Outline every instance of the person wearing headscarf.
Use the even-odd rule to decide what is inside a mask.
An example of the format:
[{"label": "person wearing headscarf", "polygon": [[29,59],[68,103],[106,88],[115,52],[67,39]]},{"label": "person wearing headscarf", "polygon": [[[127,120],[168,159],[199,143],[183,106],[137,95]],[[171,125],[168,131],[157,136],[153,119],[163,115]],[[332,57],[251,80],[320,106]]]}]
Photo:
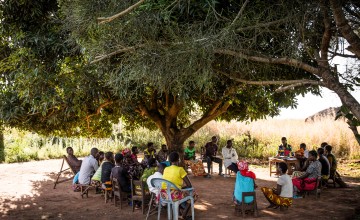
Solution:
[{"label": "person wearing headscarf", "polygon": [[123,156],[124,156],[123,163],[123,167],[127,170],[129,175],[131,179],[138,180],[139,180],[143,172],[143,168],[142,167],[139,163],[135,163],[132,157],[131,156],[131,151],[129,148],[125,148],[122,152]]},{"label": "person wearing headscarf", "polygon": [[[235,204],[240,204],[243,202],[242,199],[242,193],[245,192],[252,192],[254,191],[256,186],[255,184],[256,174],[251,171],[249,171],[247,162],[245,161],[239,161],[237,164],[239,172],[237,172],[234,192],[233,199]],[[245,199],[245,203],[250,203],[253,201],[253,197],[246,197]]]},{"label": "person wearing headscarf", "polygon": [[266,187],[262,187],[261,190],[264,194],[265,198],[269,201],[270,205],[266,208],[276,208],[280,207],[280,209],[291,206],[292,202],[293,192],[293,186],[291,178],[287,173],[287,168],[288,170],[287,164],[283,162],[282,162],[280,163],[279,163],[277,168],[280,175],[277,182],[277,188],[275,189],[271,189]]}]

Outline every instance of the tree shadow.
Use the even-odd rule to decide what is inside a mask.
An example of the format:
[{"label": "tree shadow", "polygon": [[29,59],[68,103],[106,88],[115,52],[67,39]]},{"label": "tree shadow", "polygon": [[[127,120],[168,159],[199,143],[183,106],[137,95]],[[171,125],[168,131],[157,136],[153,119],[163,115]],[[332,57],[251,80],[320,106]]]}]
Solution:
[{"label": "tree shadow", "polygon": [[[141,210],[136,210],[132,213],[132,208],[127,204],[123,204],[123,209],[114,206],[112,202],[105,203],[103,195],[95,194],[94,190],[89,193],[89,198],[82,198],[79,192],[73,192],[71,188],[71,181],[65,182],[60,184],[53,190],[53,186],[56,175],[52,173],[47,175],[43,180],[30,181],[31,189],[28,194],[18,197],[14,196],[2,195],[0,199],[0,219],[7,219],[108,219],[116,217],[123,219],[145,219],[145,215],[142,215]],[[323,219],[353,219],[360,214],[360,182],[359,178],[343,178],[351,186],[348,188],[328,188],[322,191],[320,199],[316,200],[314,194],[302,199],[297,199],[293,201],[293,206],[286,211],[281,211],[278,209],[266,209],[268,203],[260,190],[260,187],[275,187],[277,178],[269,178],[263,179],[259,178],[255,182],[259,187],[256,191],[259,214],[258,219],[312,219],[320,217]],[[235,177],[226,178],[215,175],[210,179],[199,177],[195,177],[190,174],[189,176],[199,197],[195,205],[195,219],[231,219],[235,218],[235,207],[232,201],[232,197],[235,181]],[[163,208],[162,215],[162,219],[166,219],[166,212]],[[17,182],[14,178],[12,187],[17,187]],[[254,218],[250,213],[246,218],[251,219]],[[156,219],[155,215],[148,219]]]},{"label": "tree shadow", "polygon": [[[255,219],[314,219],[320,216],[323,219],[354,219],[360,209],[360,178],[345,178],[345,182],[349,183],[350,188],[327,188],[322,190],[321,195],[319,199],[315,199],[315,195],[309,195],[302,199],[294,199],[293,204],[288,210],[284,211],[277,209],[267,209],[268,203],[260,189],[262,187],[276,187],[276,182],[277,178],[256,179],[256,184],[259,186],[256,190],[256,196],[259,212],[259,216]],[[236,217],[235,212],[235,206],[232,201],[232,197],[235,181],[235,177],[226,178],[214,176],[210,179],[201,179],[197,177],[193,178],[192,182],[200,196],[196,206],[196,218],[203,219],[231,219]],[[254,218],[253,214],[249,214],[247,218]]]}]

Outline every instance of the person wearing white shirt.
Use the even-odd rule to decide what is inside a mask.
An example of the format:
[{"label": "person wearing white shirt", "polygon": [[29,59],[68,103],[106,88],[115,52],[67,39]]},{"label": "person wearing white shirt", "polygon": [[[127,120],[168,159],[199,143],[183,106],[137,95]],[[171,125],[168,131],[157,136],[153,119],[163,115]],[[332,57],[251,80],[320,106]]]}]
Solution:
[{"label": "person wearing white shirt", "polygon": [[156,195],[159,193],[157,189],[151,185],[151,180],[154,178],[163,178],[163,173],[166,166],[165,164],[161,163],[159,163],[158,166],[158,170],[153,174],[148,177],[146,181],[150,192],[154,193]]},{"label": "person wearing white shirt", "polygon": [[277,167],[278,171],[280,174],[279,178],[277,182],[277,188],[275,189],[271,189],[266,187],[262,187],[261,190],[264,194],[266,199],[268,200],[270,204],[267,208],[276,208],[280,207],[280,209],[291,206],[292,202],[293,194],[293,185],[291,177],[287,174],[287,170],[288,168],[286,163],[282,162],[280,162]]},{"label": "person wearing white shirt", "polygon": [[99,151],[98,150],[97,148],[92,148],[91,150],[91,154],[83,160],[79,173],[79,183],[82,184],[90,184],[91,177],[95,172],[98,169],[99,165],[97,160],[96,157],[97,156]]},{"label": "person wearing white shirt", "polygon": [[237,166],[238,156],[236,151],[232,146],[232,140],[228,140],[226,146],[222,148],[222,153],[224,164],[225,167],[230,170],[236,173],[239,171]]}]

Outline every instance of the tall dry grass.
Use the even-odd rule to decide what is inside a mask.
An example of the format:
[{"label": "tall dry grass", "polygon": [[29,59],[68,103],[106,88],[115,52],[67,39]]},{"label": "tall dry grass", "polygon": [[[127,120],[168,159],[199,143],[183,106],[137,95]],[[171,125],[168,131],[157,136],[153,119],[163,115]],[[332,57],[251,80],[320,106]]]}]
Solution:
[{"label": "tall dry grass", "polygon": [[[264,158],[275,155],[282,136],[287,137],[288,143],[292,145],[295,151],[299,148],[300,143],[306,143],[309,149],[317,149],[322,142],[326,142],[334,147],[334,152],[338,157],[355,158],[360,158],[360,147],[356,141],[353,134],[344,121],[335,121],[329,118],[325,118],[319,121],[306,123],[301,120],[278,120],[274,119],[262,120],[249,123],[233,121],[229,123],[212,121],[198,131],[185,142],[186,147],[188,141],[193,140],[197,143],[197,149],[203,146],[215,135],[219,137],[219,143],[220,147],[225,146],[226,140],[232,139],[235,147],[241,157],[254,158]],[[118,151],[126,147],[137,146],[142,150],[148,141],[154,142],[158,149],[165,141],[162,135],[159,131],[152,131],[142,128],[132,132],[124,130],[122,123],[114,126],[114,133],[108,138],[97,139],[93,138],[70,138],[44,137],[31,132],[19,131],[15,129],[6,129],[4,134],[5,138],[5,153],[6,163],[45,159],[59,158],[66,153],[66,147],[73,147],[76,155],[81,156],[88,155],[92,147],[96,147],[103,151]]]},{"label": "tall dry grass", "polygon": [[[305,143],[309,150],[318,148],[323,141],[333,146],[335,154],[341,157],[356,158],[360,158],[360,146],[356,141],[352,132],[343,120],[334,121],[334,119],[328,118],[324,118],[314,122],[306,122],[302,120],[285,120],[273,119],[261,120],[249,123],[231,121],[233,122],[219,122],[213,121],[209,123],[196,133],[192,138],[197,139],[203,144],[206,138],[208,141],[212,135],[216,135],[220,137],[220,144],[225,145],[225,140],[232,139],[238,144],[242,144],[240,140],[246,138],[249,134],[252,141],[258,144],[259,151],[261,151],[264,157],[270,156],[276,154],[277,148],[281,143],[281,137],[286,136],[289,144],[292,145],[295,150],[299,149],[300,143]],[[236,147],[241,150],[242,146],[237,145]]]}]

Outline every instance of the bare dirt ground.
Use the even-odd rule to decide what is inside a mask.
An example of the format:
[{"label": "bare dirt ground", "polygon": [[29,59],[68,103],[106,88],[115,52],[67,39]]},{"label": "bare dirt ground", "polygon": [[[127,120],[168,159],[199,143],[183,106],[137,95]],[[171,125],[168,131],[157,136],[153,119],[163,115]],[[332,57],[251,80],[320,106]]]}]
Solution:
[{"label": "bare dirt ground", "polygon": [[[70,181],[62,183],[53,189],[54,180],[63,160],[47,160],[43,161],[11,164],[0,164],[0,219],[112,219],[116,217],[123,219],[146,219],[139,209],[132,212],[131,207],[127,205],[121,210],[112,203],[105,204],[102,196],[91,191],[88,198],[82,199],[79,192],[72,192]],[[350,188],[328,188],[322,191],[320,199],[316,200],[314,195],[301,199],[294,200],[293,206],[287,211],[265,209],[268,204],[259,188],[263,186],[272,187],[276,185],[276,178],[269,176],[267,168],[250,167],[257,175],[256,183],[260,187],[256,190],[259,213],[258,219],[360,219],[360,178],[344,178]],[[195,219],[231,219],[242,218],[235,216],[232,200],[232,192],[234,187],[235,177],[226,178],[218,176],[216,172],[211,179],[200,177],[189,176],[199,196],[195,206]],[[166,211],[162,210],[162,218],[166,220]],[[252,219],[253,215],[248,215],[247,219]],[[213,171],[218,171],[216,166]],[[157,219],[153,216],[149,219]]]}]

